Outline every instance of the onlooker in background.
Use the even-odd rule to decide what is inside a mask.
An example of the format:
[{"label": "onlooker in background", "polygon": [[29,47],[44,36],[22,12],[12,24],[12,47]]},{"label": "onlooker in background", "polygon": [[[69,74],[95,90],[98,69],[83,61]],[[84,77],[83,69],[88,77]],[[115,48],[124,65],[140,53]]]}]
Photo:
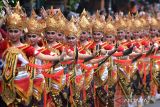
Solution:
[{"label": "onlooker in background", "polygon": [[20,5],[25,9],[27,16],[30,16],[31,15],[32,7],[32,0],[18,0],[20,1]]},{"label": "onlooker in background", "polygon": [[138,7],[135,1],[131,1],[129,6],[130,8],[130,13],[135,15],[138,11],[137,7],[138,9]]}]

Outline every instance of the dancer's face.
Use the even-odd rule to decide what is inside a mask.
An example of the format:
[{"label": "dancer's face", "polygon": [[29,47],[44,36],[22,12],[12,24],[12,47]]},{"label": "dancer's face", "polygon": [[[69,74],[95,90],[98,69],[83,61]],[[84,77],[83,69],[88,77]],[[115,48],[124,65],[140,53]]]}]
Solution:
[{"label": "dancer's face", "polygon": [[119,40],[123,40],[125,36],[125,32],[122,30],[121,30],[117,32],[117,39]]},{"label": "dancer's face", "polygon": [[103,33],[101,32],[94,32],[93,34],[93,38],[95,42],[100,42],[103,36]]},{"label": "dancer's face", "polygon": [[79,39],[80,41],[84,41],[88,39],[88,32],[84,32],[86,31],[82,32]]},{"label": "dancer's face", "polygon": [[18,29],[14,29],[10,28],[9,30],[8,28],[9,40],[12,42],[16,42],[20,40],[20,36],[22,35],[22,31]]},{"label": "dancer's face", "polygon": [[45,35],[46,34],[45,36],[47,41],[52,42],[57,40],[57,33],[54,31],[46,31]]},{"label": "dancer's face", "polygon": [[66,38],[68,45],[73,46],[75,46],[77,42],[77,40],[76,36],[67,36]]},{"label": "dancer's face", "polygon": [[38,43],[39,39],[39,36],[36,34],[28,34],[27,36],[27,40],[30,45],[34,45]]},{"label": "dancer's face", "polygon": [[57,41],[64,41],[64,34],[60,32],[58,32],[57,35]]}]

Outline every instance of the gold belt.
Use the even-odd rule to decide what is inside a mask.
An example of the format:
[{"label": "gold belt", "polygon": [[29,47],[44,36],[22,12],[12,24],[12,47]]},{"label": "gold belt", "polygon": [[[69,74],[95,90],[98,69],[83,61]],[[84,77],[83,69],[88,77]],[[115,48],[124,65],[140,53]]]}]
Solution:
[{"label": "gold belt", "polygon": [[18,67],[16,68],[18,72],[21,71],[26,71],[26,67]]}]

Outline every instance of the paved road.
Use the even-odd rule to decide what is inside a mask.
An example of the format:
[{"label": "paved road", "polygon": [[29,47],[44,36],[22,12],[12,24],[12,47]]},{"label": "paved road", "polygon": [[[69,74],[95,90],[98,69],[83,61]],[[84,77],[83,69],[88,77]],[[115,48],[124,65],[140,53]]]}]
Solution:
[{"label": "paved road", "polygon": [[150,104],[143,106],[146,107],[160,107],[160,100],[156,101],[154,104]]}]

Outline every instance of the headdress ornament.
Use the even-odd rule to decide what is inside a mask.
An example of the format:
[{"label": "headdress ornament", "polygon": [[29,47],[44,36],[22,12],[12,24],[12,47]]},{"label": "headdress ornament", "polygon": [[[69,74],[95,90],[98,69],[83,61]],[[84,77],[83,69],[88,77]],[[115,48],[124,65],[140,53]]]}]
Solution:
[{"label": "headdress ornament", "polygon": [[26,17],[24,17],[24,14],[22,9],[20,5],[19,6],[19,2],[17,2],[17,4],[14,8],[13,12],[6,17],[6,24],[8,28],[15,28],[22,29],[23,30],[25,26],[24,21],[25,23]]},{"label": "headdress ornament", "polygon": [[60,9],[59,9],[55,17],[57,24],[57,31],[60,32],[64,33],[64,31],[66,24],[68,20],[65,18]]},{"label": "headdress ornament", "polygon": [[36,14],[34,10],[33,9],[31,17],[29,18],[28,19],[26,22],[27,33],[34,34],[36,34],[41,35],[43,32],[46,25],[44,21],[42,20],[37,20],[35,16],[36,16]]},{"label": "headdress ornament", "polygon": [[101,20],[101,17],[98,11],[97,10],[95,20],[92,21],[92,32],[103,32],[104,26],[105,25],[104,21]]},{"label": "headdress ornament", "polygon": [[79,23],[78,23],[81,30],[82,31],[91,32],[91,24],[87,18],[85,17],[87,16],[82,16],[79,21]]},{"label": "headdress ornament", "polygon": [[58,29],[58,24],[56,20],[54,14],[54,10],[52,6],[50,10],[49,9],[49,14],[47,18],[46,19],[46,30],[49,31],[57,31]]},{"label": "headdress ornament", "polygon": [[158,24],[158,20],[154,17],[152,17],[150,23],[150,27],[156,29],[158,29],[159,25]]},{"label": "headdress ornament", "polygon": [[65,29],[64,33],[65,31],[65,36],[71,36],[69,35],[74,36],[79,36],[79,30],[75,23],[73,16],[69,22],[67,22]]},{"label": "headdress ornament", "polygon": [[118,31],[119,30],[125,30],[127,26],[125,20],[124,22],[124,18],[122,16],[118,16],[116,22],[115,20],[115,25]]},{"label": "headdress ornament", "polygon": [[104,33],[107,35],[116,35],[117,33],[117,31],[114,25],[111,17],[110,16],[107,20],[107,22],[104,28]]}]

